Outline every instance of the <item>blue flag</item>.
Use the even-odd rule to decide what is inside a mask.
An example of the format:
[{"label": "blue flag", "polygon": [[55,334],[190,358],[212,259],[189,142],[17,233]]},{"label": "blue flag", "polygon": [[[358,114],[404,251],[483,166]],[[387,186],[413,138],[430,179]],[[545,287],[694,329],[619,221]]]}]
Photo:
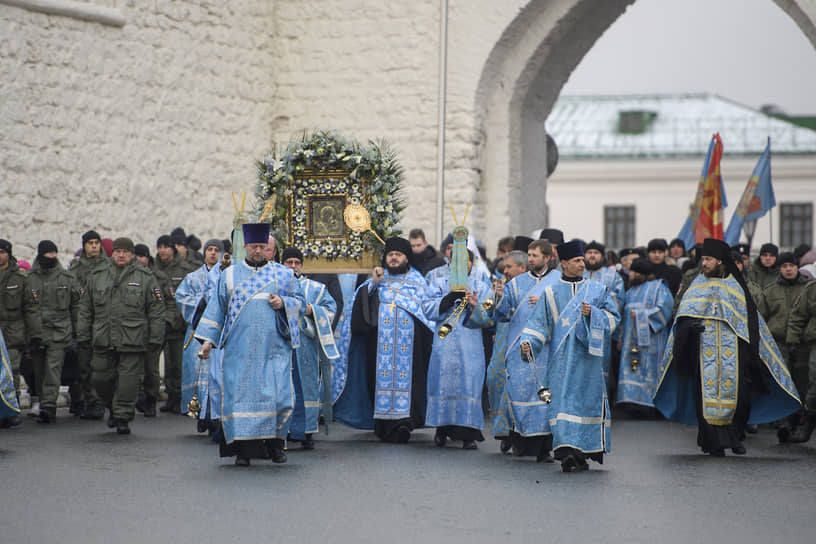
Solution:
[{"label": "blue flag", "polygon": [[[704,162],[696,193],[695,200],[690,209],[689,214],[677,237],[683,241],[686,250],[691,249],[695,244],[695,239],[696,223],[699,218],[703,200],[705,182],[710,174],[712,158],[715,154],[716,147],[720,141],[718,132],[712,138]],[[727,205],[727,201],[724,186],[721,179],[721,200],[723,210]],[[719,164],[719,156],[715,161]]]},{"label": "blue flag", "polygon": [[768,211],[776,205],[772,184],[770,140],[769,137],[766,147],[755,168],[729,224],[724,241],[731,246],[736,245],[739,241],[741,229],[746,221],[754,221],[765,215]]}]

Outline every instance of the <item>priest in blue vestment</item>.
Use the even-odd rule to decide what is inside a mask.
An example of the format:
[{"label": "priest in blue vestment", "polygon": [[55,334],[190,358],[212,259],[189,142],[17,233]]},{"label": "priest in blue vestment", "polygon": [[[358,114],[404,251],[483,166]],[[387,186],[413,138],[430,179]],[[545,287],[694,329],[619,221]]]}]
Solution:
[{"label": "priest in blue vestment", "polygon": [[222,273],[196,331],[196,338],[202,341],[201,358],[208,358],[213,347],[223,348],[222,369],[223,376],[221,426],[218,435],[221,456],[236,456],[236,465],[248,466],[251,458],[269,458],[278,463],[286,462],[284,447],[289,428],[294,402],[291,365],[293,352],[299,345],[299,320],[305,312],[306,304],[301,285],[291,270],[275,262],[267,262],[264,252],[267,246],[269,223],[242,225],[246,259],[233,264]]},{"label": "priest in blue vestment", "polygon": [[532,364],[537,364],[539,358],[546,357],[546,369],[542,377],[542,398],[547,388],[552,399],[548,409],[555,458],[561,460],[562,470],[568,472],[588,470],[587,458],[603,463],[603,454],[610,451],[610,432],[611,419],[604,375],[603,354],[620,319],[614,299],[601,283],[584,279],[584,252],[581,240],[573,240],[558,246],[562,274],[558,281],[545,288],[533,313],[528,320],[521,338],[521,353]]},{"label": "priest in blue vestment", "polygon": [[664,351],[670,326],[673,306],[673,298],[666,282],[655,278],[650,260],[639,257],[632,262],[629,273],[629,290],[625,292],[621,326],[617,329],[622,331],[621,354],[616,403],[624,405],[633,415],[649,415],[654,411],[653,398],[657,388],[659,363]]},{"label": "priest in blue vestment", "polygon": [[[288,247],[282,253],[281,260],[283,265],[292,270],[300,283],[307,304],[305,312],[299,323],[300,331],[300,347],[294,350],[292,373],[295,396],[295,402],[289,434],[291,440],[300,441],[302,449],[309,450],[314,449],[314,434],[318,432],[319,417],[321,404],[327,405],[325,409],[326,427],[331,419],[331,405],[330,398],[321,402],[321,392],[328,397],[331,393],[330,379],[331,373],[331,362],[337,359],[338,355],[333,336],[332,325],[337,307],[336,303],[325,284],[302,276],[303,254],[297,247]],[[324,379],[324,387],[320,386]]]},{"label": "priest in blue vestment", "polygon": [[[506,391],[507,371],[505,358],[509,325],[509,319],[504,319],[496,322],[496,328],[492,355],[486,371],[486,379],[489,403],[489,413],[492,419],[492,431],[495,438],[502,441],[503,451],[508,451],[510,447],[509,436],[512,429],[508,411],[509,398]],[[497,284],[497,291],[501,292],[505,283],[510,282],[513,278],[527,273],[528,259],[526,252],[513,250],[503,257],[503,271],[501,280],[494,280]]]},{"label": "priest in blue vestment", "polygon": [[187,324],[186,340],[182,360],[181,413],[187,413],[190,402],[194,395],[201,408],[197,418],[198,432],[213,431],[217,430],[217,421],[220,416],[220,396],[210,395],[210,367],[213,362],[220,364],[221,350],[212,351],[209,359],[199,359],[200,343],[191,341],[192,337],[209,299],[213,284],[210,280],[210,273],[221,270],[220,263],[223,250],[223,241],[216,239],[210,239],[203,246],[205,262],[200,268],[186,275],[176,290],[175,300],[181,314]]},{"label": "priest in blue vestment", "polygon": [[[427,318],[434,323],[436,332],[428,369],[426,426],[436,427],[435,444],[443,447],[448,439],[463,442],[463,449],[477,449],[476,442],[485,440],[482,433],[484,426],[482,395],[485,374],[484,351],[481,329],[492,324],[490,313],[484,306],[485,301],[493,296],[492,290],[484,284],[480,274],[473,267],[473,253],[463,247],[468,256],[468,266],[467,291],[451,291],[449,277],[439,277],[430,284],[428,296],[423,303],[423,309]],[[443,327],[450,327],[450,333],[443,332],[444,337],[439,335]]]},{"label": "priest in blue vestment", "polygon": [[698,425],[697,444],[704,453],[721,458],[729,448],[735,454],[746,454],[746,449],[742,441],[745,425],[777,421],[799,410],[801,403],[784,360],[763,318],[758,312],[744,279],[731,257],[729,246],[719,239],[705,239],[701,251],[701,271],[682,296],[659,370],[660,379],[654,401],[655,406],[670,420]]},{"label": "priest in blue vestment", "polygon": [[505,369],[507,377],[505,388],[510,427],[506,436],[496,435],[501,441],[501,451],[508,451],[511,447],[515,456],[535,456],[539,462],[551,462],[552,441],[547,406],[537,395],[546,367],[547,353],[532,363],[523,360],[519,348],[523,331],[528,319],[538,304],[545,288],[559,280],[561,273],[549,265],[554,255],[550,241],[539,239],[529,241],[527,251],[529,271],[515,277],[505,285],[497,289],[498,302],[494,312],[494,319],[499,322],[506,321],[508,325],[505,353]]},{"label": "priest in blue vestment", "polygon": [[[623,280],[614,268],[610,268],[606,266],[605,246],[594,240],[584,246],[585,270],[583,276],[587,279],[600,282],[605,286],[615,302],[619,315],[622,315],[624,294],[625,292]],[[618,363],[620,359],[620,353],[615,343],[620,341],[620,327],[613,334],[613,341],[605,348],[604,359],[604,366],[607,385],[610,397],[614,398],[614,391],[618,374]]]},{"label": "priest in blue vestment", "polygon": [[352,303],[352,318],[346,321],[339,344],[348,346],[335,364],[333,374],[334,419],[354,428],[372,429],[382,441],[407,442],[413,430],[425,424],[427,371],[433,339],[433,323],[425,317],[422,306],[429,295],[428,285],[423,276],[409,264],[412,254],[409,240],[393,237],[386,240],[381,268],[376,266],[370,278],[359,287]]}]

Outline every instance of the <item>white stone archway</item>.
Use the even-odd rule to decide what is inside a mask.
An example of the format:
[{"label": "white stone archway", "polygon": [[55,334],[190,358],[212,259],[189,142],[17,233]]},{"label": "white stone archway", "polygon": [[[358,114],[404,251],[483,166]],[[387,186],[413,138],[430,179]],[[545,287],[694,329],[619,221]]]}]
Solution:
[{"label": "white stone archway", "polygon": [[[502,33],[486,60],[476,91],[474,113],[474,181],[473,198],[482,213],[477,217],[488,248],[492,248],[502,235],[526,233],[546,225],[546,135],[544,123],[564,84],[584,56],[603,33],[636,0],[585,0],[559,1],[533,0],[525,5]],[[812,44],[816,47],[816,1],[773,0],[777,5],[790,16]]]}]

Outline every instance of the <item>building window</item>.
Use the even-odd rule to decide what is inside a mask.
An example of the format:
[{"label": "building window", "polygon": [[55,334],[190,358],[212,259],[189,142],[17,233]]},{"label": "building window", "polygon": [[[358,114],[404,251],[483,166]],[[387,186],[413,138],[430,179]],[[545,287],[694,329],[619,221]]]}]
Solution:
[{"label": "building window", "polygon": [[812,246],[813,234],[813,203],[780,203],[780,247],[792,248],[804,243]]},{"label": "building window", "polygon": [[635,206],[604,206],[604,237],[606,248],[615,249],[634,247],[635,243]]}]

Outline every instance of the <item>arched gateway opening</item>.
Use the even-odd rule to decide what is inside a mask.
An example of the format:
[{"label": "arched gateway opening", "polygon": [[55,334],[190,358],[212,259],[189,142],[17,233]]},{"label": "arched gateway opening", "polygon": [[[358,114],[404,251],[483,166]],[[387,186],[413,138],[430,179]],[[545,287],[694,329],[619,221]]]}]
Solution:
[{"label": "arched gateway opening", "polygon": [[[585,0],[559,1],[533,0],[524,7],[504,30],[484,64],[475,97],[476,153],[477,163],[472,166],[479,179],[474,198],[483,214],[479,219],[484,227],[488,247],[493,247],[498,238],[508,233],[527,233],[547,225],[546,199],[547,155],[545,121],[569,76],[598,39],[635,0]],[[773,0],[789,16],[816,48],[816,5],[812,2]]]}]

